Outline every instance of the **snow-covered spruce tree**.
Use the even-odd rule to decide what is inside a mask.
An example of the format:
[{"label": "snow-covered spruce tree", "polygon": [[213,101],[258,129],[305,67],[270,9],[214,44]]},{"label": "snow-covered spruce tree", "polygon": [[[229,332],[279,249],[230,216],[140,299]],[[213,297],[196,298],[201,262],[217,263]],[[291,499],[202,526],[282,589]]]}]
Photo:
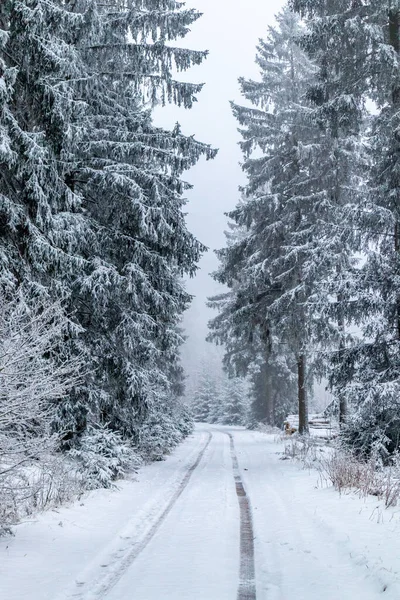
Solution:
[{"label": "snow-covered spruce tree", "polygon": [[219,423],[226,425],[246,425],[248,421],[248,410],[249,406],[248,397],[248,387],[244,379],[238,378],[232,378],[227,380],[224,386],[223,392],[221,416],[220,415]]},{"label": "snow-covered spruce tree", "polygon": [[[399,90],[400,10],[398,3],[390,0],[378,3],[370,1],[361,3],[349,2],[324,3],[296,0],[293,5],[310,19],[310,26],[314,34],[310,39],[310,46],[323,35],[321,31],[330,31],[331,48],[346,48],[336,74],[336,85],[339,93],[349,89],[373,100],[377,109],[371,117],[371,132],[369,136],[369,153],[371,168],[367,183],[369,190],[368,196],[354,223],[361,232],[366,260],[358,274],[351,317],[363,330],[364,339],[338,356],[332,381],[342,396],[346,397],[356,410],[342,436],[359,452],[369,452],[378,444],[384,453],[397,448],[399,435],[398,409],[399,381],[399,301],[400,293],[398,280],[399,258],[399,180],[398,176],[399,142],[398,137],[400,98]],[[359,116],[353,111],[349,125],[356,129],[359,125]]]},{"label": "snow-covered spruce tree", "polygon": [[[238,282],[236,281],[230,292],[224,293],[209,299],[209,306],[217,310],[219,314],[209,322],[210,333],[207,340],[223,346],[225,351],[223,360],[224,368],[228,375],[235,380],[239,377],[248,377],[250,402],[248,416],[248,423],[253,424],[263,422],[273,425],[281,425],[289,409],[293,411],[293,399],[296,399],[296,379],[294,369],[294,362],[286,351],[286,347],[282,346],[270,340],[265,341],[260,338],[259,332],[248,326],[246,307],[241,306]],[[223,270],[223,262],[219,269]],[[214,276],[218,277],[219,270]]]},{"label": "snow-covered spruce tree", "polygon": [[[329,33],[322,37],[318,46],[308,59],[299,45],[301,28],[296,16],[286,12],[288,22],[297,23],[297,33],[292,32],[291,43],[287,46],[286,71],[283,51],[280,46],[287,38],[287,28],[281,27],[281,36],[274,40],[269,55],[266,48],[262,56],[262,83],[242,82],[244,95],[251,101],[267,108],[262,119],[260,109],[254,111],[239,106],[234,109],[241,123],[245,126],[243,148],[248,153],[257,143],[264,155],[258,159],[249,159],[243,164],[249,175],[248,193],[252,195],[252,201],[231,215],[242,223],[250,222],[252,244],[245,249],[249,266],[253,262],[247,276],[261,291],[264,285],[263,311],[269,315],[272,330],[297,356],[300,430],[307,429],[306,396],[307,379],[306,358],[309,351],[325,345],[330,351],[333,344],[342,352],[346,343],[345,312],[351,306],[349,285],[352,281],[355,268],[354,253],[359,247],[359,240],[352,226],[345,228],[346,219],[358,211],[360,179],[355,170],[359,157],[359,123],[354,127],[354,118],[361,119],[363,107],[362,97],[346,88],[338,93],[335,86],[338,56],[326,47]],[[306,34],[302,43],[307,49],[314,37]],[[341,396],[341,416],[345,418],[346,404]],[[284,73],[277,79],[277,64]],[[273,61],[271,57],[275,47],[278,59]],[[266,127],[260,131],[260,121]],[[319,361],[319,366],[325,368],[324,362]],[[297,64],[303,65],[303,72],[298,68]]]},{"label": "snow-covered spruce tree", "polygon": [[81,200],[68,186],[65,181],[69,166],[62,158],[62,151],[68,149],[73,99],[65,82],[80,75],[74,49],[67,41],[79,27],[79,20],[58,3],[38,0],[10,1],[2,3],[0,17],[1,147],[0,209],[1,213],[1,273],[3,285],[9,287],[28,281],[59,289],[61,295],[69,293],[69,276],[82,269],[83,261],[79,254],[79,248],[90,235],[80,208]]},{"label": "snow-covered spruce tree", "polygon": [[166,394],[163,396],[158,393],[157,401],[151,404],[143,424],[140,428],[138,440],[141,454],[146,461],[151,460],[161,460],[167,454],[189,434],[193,431],[193,417],[190,410],[182,403],[180,399]]},{"label": "snow-covered spruce tree", "polygon": [[[310,17],[307,23],[307,33],[303,35],[300,43],[312,59],[316,67],[316,76],[308,91],[311,107],[310,117],[322,131],[312,148],[310,155],[313,179],[313,191],[318,218],[317,226],[322,250],[318,257],[319,264],[312,258],[308,267],[314,270],[313,310],[319,314],[321,322],[330,322],[331,334],[328,338],[336,346],[339,360],[352,338],[346,334],[346,325],[352,321],[357,311],[355,300],[358,294],[358,281],[359,273],[354,254],[362,249],[362,233],[358,219],[364,210],[366,191],[363,180],[368,166],[363,135],[365,116],[365,96],[362,85],[357,84],[369,44],[367,36],[360,39],[358,44],[354,44],[354,33],[360,27],[360,15],[356,15],[355,4],[346,0],[322,3],[295,2],[290,3],[304,15]],[[336,388],[340,423],[344,424],[347,418],[348,406],[347,395]]]},{"label": "snow-covered spruce tree", "polygon": [[272,353],[267,364],[261,355],[249,366],[249,401],[248,424],[253,427],[260,422],[274,426],[281,427],[287,415],[291,414],[297,410],[297,371],[294,359],[281,353]]},{"label": "snow-covered spruce tree", "polygon": [[221,413],[222,400],[220,387],[217,380],[209,369],[206,368],[206,364],[204,364],[199,380],[198,387],[194,395],[192,406],[192,410],[195,420],[199,422],[205,422],[212,423],[218,421]]},{"label": "snow-covered spruce tree", "polygon": [[97,237],[89,255],[86,275],[76,279],[73,302],[78,319],[85,329],[84,339],[94,360],[97,375],[89,385],[89,404],[96,418],[129,436],[136,436],[149,408],[158,398],[176,394],[174,372],[179,371],[178,352],[182,337],[178,330],[181,315],[191,300],[181,281],[183,275],[192,275],[203,248],[186,228],[183,210],[185,202],[183,194],[190,186],[181,179],[182,173],[196,163],[201,155],[211,158],[216,154],[210,147],[182,134],[178,124],[172,132],[155,127],[143,102],[172,101],[190,108],[201,86],[174,81],[171,72],[173,66],[181,71],[201,62],[207,53],[172,47],[169,43],[185,35],[198,13],[173,2],[90,2],[88,12],[92,29],[81,37],[77,46],[86,70],[86,78],[78,84],[80,101],[85,101],[85,109],[77,114],[73,127],[76,159],[69,174],[69,185],[83,198],[85,212]]},{"label": "snow-covered spruce tree", "polygon": [[160,393],[174,395],[177,387],[170,378],[179,371],[178,350],[182,338],[177,329],[180,315],[191,299],[181,284],[181,275],[193,272],[202,247],[186,229],[182,212],[184,191],[189,187],[180,177],[203,153],[209,158],[215,154],[210,148],[182,135],[178,125],[172,133],[152,126],[150,110],[143,108],[143,102],[174,101],[189,108],[201,86],[173,81],[171,74],[173,64],[181,71],[201,62],[206,53],[171,47],[170,42],[185,35],[198,14],[174,2],[126,2],[11,0],[1,6],[1,137],[5,160],[2,164],[1,199],[3,206],[2,266],[3,280],[11,287],[27,281],[40,284],[39,289],[62,298],[85,332],[79,339],[93,373],[86,382],[62,403],[57,426],[72,439],[86,427],[88,410],[91,422],[107,423],[127,435],[135,434],[148,406]]},{"label": "snow-covered spruce tree", "polygon": [[[298,393],[301,434],[308,430],[306,388],[307,384],[306,359],[311,327],[311,314],[306,301],[309,296],[309,273],[305,269],[306,261],[312,250],[311,223],[314,208],[310,192],[309,174],[302,161],[316,132],[305,116],[308,106],[305,95],[315,69],[296,41],[302,30],[299,18],[287,9],[277,17],[277,28],[270,28],[267,40],[259,43],[257,60],[261,71],[261,82],[241,80],[243,95],[257,107],[251,108],[233,105],[233,111],[242,127],[243,141],[241,145],[245,156],[244,169],[250,179],[245,189],[248,199],[229,215],[239,226],[247,229],[246,238],[222,251],[223,267],[217,274],[217,279],[231,287],[235,280],[240,284],[236,292],[242,325],[251,332],[255,331],[267,348],[273,341],[295,355],[298,368]],[[262,151],[262,156],[256,159],[251,156],[256,149]]]},{"label": "snow-covered spruce tree", "polygon": [[[245,279],[242,283],[241,278],[244,271],[243,267],[235,272],[229,280],[230,291],[209,298],[208,306],[218,311],[218,315],[209,322],[210,331],[207,340],[224,347],[223,366],[229,377],[249,377],[251,393],[251,400],[248,417],[249,423],[254,424],[262,421],[271,425],[280,424],[287,409],[288,398],[292,399],[296,394],[294,387],[295,379],[289,356],[284,347],[272,342],[269,330],[261,337],[259,328],[255,330],[251,303],[247,301],[246,288],[248,283]],[[216,252],[221,262],[218,271],[212,275],[220,282],[220,277],[225,278],[227,265],[230,258],[230,251],[234,249],[235,245],[244,243],[248,234],[247,227],[230,222],[226,232],[227,248]],[[244,196],[238,205],[243,205],[246,201]]]},{"label": "snow-covered spruce tree", "polygon": [[[400,287],[399,280],[400,258],[400,142],[398,133],[400,125],[400,7],[398,2],[388,0],[377,7],[371,2],[367,3],[369,24],[373,25],[370,45],[375,51],[367,63],[370,86],[369,92],[378,107],[378,114],[372,117],[371,148],[372,171],[369,183],[371,204],[368,208],[373,214],[374,219],[367,219],[367,237],[370,249],[363,271],[363,305],[360,309],[371,315],[363,330],[367,341],[346,358],[353,374],[353,385],[346,387],[352,400],[356,400],[357,411],[345,434],[348,442],[362,452],[369,452],[376,447],[384,454],[398,450],[400,433],[399,409],[400,375]],[[356,386],[358,393],[356,399],[353,390]]]},{"label": "snow-covered spruce tree", "polygon": [[[12,297],[20,286],[35,294],[39,302],[61,300],[66,303],[71,296],[74,279],[83,271],[85,264],[83,253],[94,239],[82,209],[82,200],[67,184],[66,179],[70,168],[71,124],[75,103],[69,82],[80,78],[81,72],[77,55],[71,40],[76,38],[82,26],[83,17],[69,13],[65,3],[37,0],[11,0],[0,4],[0,136],[1,140],[0,181],[0,217],[1,229],[0,252],[0,275],[3,292]],[[81,328],[72,320],[66,320],[69,330],[66,339],[75,353],[81,352],[77,339]],[[85,407],[77,397],[74,402],[76,414],[82,415],[79,423],[74,417],[74,429],[83,429],[85,425]]]},{"label": "snow-covered spruce tree", "polygon": [[[251,416],[251,421],[265,419],[272,424],[273,418],[272,391],[268,384],[268,378],[257,377],[255,372],[259,370],[253,366],[259,362],[266,367],[267,356],[270,369],[272,360],[270,344],[268,338],[262,341],[257,332],[255,333],[245,307],[242,303],[241,294],[240,273],[239,269],[229,281],[228,285],[230,290],[217,295],[208,299],[208,306],[218,311],[218,315],[208,322],[209,331],[207,340],[224,347],[223,366],[229,377],[244,377],[252,371],[258,380],[259,402],[259,409],[256,414]],[[240,227],[235,223],[228,223],[229,230],[225,232],[227,243],[227,248],[216,252],[220,262],[220,266],[213,276],[218,282],[225,277],[227,261],[230,249],[234,247],[236,243],[242,243],[246,236],[246,228]],[[245,202],[244,197],[241,202]]]}]

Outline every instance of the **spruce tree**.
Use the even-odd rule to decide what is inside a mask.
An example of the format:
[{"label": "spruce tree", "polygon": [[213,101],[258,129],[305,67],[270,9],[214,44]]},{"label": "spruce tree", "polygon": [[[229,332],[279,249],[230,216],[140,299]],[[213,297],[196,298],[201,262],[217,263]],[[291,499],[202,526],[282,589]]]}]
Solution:
[{"label": "spruce tree", "polygon": [[137,428],[146,416],[147,406],[156,401],[159,394],[172,393],[169,372],[178,361],[178,349],[182,339],[177,330],[182,312],[187,308],[190,298],[181,282],[182,275],[193,275],[203,247],[188,231],[184,219],[184,191],[190,187],[181,178],[182,173],[195,164],[202,154],[211,159],[216,153],[209,147],[183,135],[178,125],[170,132],[154,126],[149,110],[144,109],[143,102],[173,101],[189,108],[201,86],[173,81],[171,74],[173,64],[180,72],[202,61],[206,53],[171,47],[168,43],[186,34],[187,28],[199,15],[194,11],[181,10],[180,4],[170,3],[153,6],[152,2],[107,4],[95,2],[92,6],[92,33],[80,40],[80,48],[87,72],[87,82],[81,91],[88,108],[76,121],[76,155],[78,160],[70,174],[71,185],[85,198],[85,208],[96,233],[95,251],[86,274],[76,282],[74,306],[85,329],[85,341],[89,345],[101,378],[90,390],[90,404],[98,413],[100,419],[128,435],[137,435]]},{"label": "spruce tree", "polygon": [[[94,237],[84,211],[81,196],[73,191],[67,184],[74,103],[69,82],[80,78],[81,72],[78,55],[70,40],[77,37],[82,26],[82,20],[69,12],[65,4],[35,0],[14,1],[10,0],[2,4],[0,11],[0,47],[1,107],[0,120],[2,159],[0,165],[0,212],[1,230],[0,253],[0,275],[2,287],[7,296],[24,295],[31,297],[36,295],[38,304],[61,300],[66,307],[71,297],[74,281],[84,271],[86,263],[85,255]],[[84,351],[78,337],[82,330],[75,320],[66,317],[65,344],[61,351],[77,355]],[[70,398],[75,395],[74,405],[76,413],[80,415],[79,423],[73,418],[74,428],[82,430],[85,426],[86,407],[83,399],[72,392]]]},{"label": "spruce tree", "polygon": [[[244,305],[241,278],[241,271],[231,272],[231,278],[226,281],[228,261],[230,254],[238,244],[242,244],[246,237],[246,228],[240,227],[234,223],[229,223],[229,230],[225,233],[227,241],[227,248],[216,252],[220,262],[219,268],[212,276],[218,281],[227,283],[231,290],[209,298],[208,307],[218,311],[218,315],[211,320],[208,325],[210,330],[206,340],[224,347],[223,366],[229,377],[245,377],[252,372],[257,379],[258,408],[250,419],[261,420],[265,418],[269,423],[273,424],[273,391],[270,382],[269,374],[273,367],[275,355],[272,351],[270,340],[268,335],[261,339],[259,331],[255,331],[248,308]],[[266,377],[256,377],[257,365],[262,365],[260,369]]]},{"label": "spruce tree", "polygon": [[224,387],[223,398],[223,407],[220,422],[225,425],[246,425],[248,416],[248,393],[247,386],[244,380],[239,378],[231,378],[233,379],[228,379]]},{"label": "spruce tree", "polygon": [[192,406],[192,408],[195,420],[201,422],[206,422],[210,423],[215,421],[215,411],[221,400],[216,380],[212,376],[207,370],[203,370],[199,380],[198,387],[194,395]]},{"label": "spruce tree", "polygon": [[[251,108],[233,105],[234,114],[240,122],[243,139],[241,146],[245,156],[244,168],[249,180],[245,190],[247,197],[229,216],[241,227],[247,229],[246,237],[220,253],[223,265],[216,278],[231,287],[237,281],[236,297],[243,331],[256,332],[268,352],[273,346],[273,341],[295,355],[298,368],[298,392],[301,433],[306,432],[308,427],[306,390],[307,386],[306,359],[311,330],[311,312],[306,303],[309,293],[309,281],[311,274],[307,261],[313,250],[311,241],[313,210],[310,200],[310,179],[303,162],[317,133],[306,117],[308,105],[305,95],[314,71],[312,64],[298,44],[297,39],[301,32],[301,24],[296,15],[287,10],[277,16],[278,27],[270,28],[267,40],[259,44],[257,61],[260,66],[261,78],[259,82],[241,80],[243,96],[257,106]],[[261,157],[253,158],[255,149],[261,150]]]},{"label": "spruce tree", "polygon": [[90,238],[90,232],[82,211],[81,198],[71,190],[65,182],[68,166],[62,158],[62,149],[68,149],[71,120],[71,98],[65,85],[66,81],[78,77],[80,73],[75,53],[68,40],[80,26],[75,17],[68,13],[64,5],[38,0],[15,2],[11,0],[2,4],[0,18],[1,129],[2,145],[0,205],[2,227],[1,246],[1,274],[3,283],[8,287],[30,282],[36,284],[39,292],[41,286],[54,289],[62,296],[70,294],[69,277],[82,270],[84,260],[81,255],[81,248]]},{"label": "spruce tree", "polygon": [[[320,175],[314,178],[314,196],[319,199],[316,204],[319,215],[319,236],[324,243],[322,258],[325,274],[317,277],[313,299],[315,308],[332,326],[332,342],[336,345],[339,356],[343,356],[346,346],[352,341],[346,333],[346,325],[352,317],[355,296],[357,292],[354,282],[358,275],[358,269],[354,254],[362,250],[362,238],[358,221],[365,196],[364,176],[367,163],[362,140],[365,114],[365,97],[361,86],[354,85],[363,67],[363,58],[368,47],[367,38],[361,40],[354,52],[353,33],[359,26],[354,3],[340,1],[323,4],[300,3],[292,2],[296,9],[310,18],[307,22],[307,32],[301,39],[302,46],[313,60],[316,67],[316,78],[308,90],[308,96],[311,101],[311,117],[321,130],[320,140],[315,146],[311,158],[313,165],[318,165]],[[346,394],[338,392],[339,418],[341,424],[345,423],[348,411]]]},{"label": "spruce tree", "polygon": [[209,299],[208,305],[218,311],[218,315],[209,322],[210,332],[208,336],[208,340],[224,347],[223,365],[225,370],[235,382],[240,377],[247,377],[249,381],[250,401],[248,416],[249,423],[254,424],[260,422],[264,422],[270,425],[280,425],[287,412],[294,409],[293,402],[296,398],[296,378],[294,370],[295,362],[285,346],[280,345],[278,339],[261,340],[258,330],[254,330],[249,323],[234,287],[231,291]]},{"label": "spruce tree", "polygon": [[277,352],[271,353],[268,364],[264,361],[261,353],[249,369],[249,396],[250,400],[249,411],[249,424],[253,426],[260,422],[273,426],[281,427],[287,415],[296,411],[298,406],[297,391],[297,377],[295,360],[291,356]]},{"label": "spruce tree", "polygon": [[[328,3],[294,0],[291,5],[308,19],[310,34],[306,42],[308,51],[317,57],[320,73],[326,72],[325,61],[336,61],[334,94],[320,94],[321,110],[328,111],[334,102],[343,109],[337,111],[349,131],[360,132],[363,116],[359,109],[361,99],[369,98],[374,101],[376,109],[370,117],[367,135],[368,164],[367,187],[368,192],[349,221],[358,233],[365,261],[348,282],[351,300],[345,314],[348,322],[357,324],[362,330],[364,337],[343,350],[335,357],[332,382],[341,398],[347,399],[355,412],[343,433],[344,437],[360,450],[368,452],[379,442],[383,448],[393,450],[397,443],[398,433],[397,414],[398,410],[399,354],[399,288],[397,279],[398,267],[398,157],[399,59],[399,30],[400,16],[398,4],[389,0],[378,3],[370,1],[359,3],[342,0]],[[321,51],[325,43],[325,53]]]},{"label": "spruce tree", "polygon": [[[354,253],[361,249],[360,236],[352,224],[360,212],[361,170],[366,159],[361,155],[360,133],[364,106],[363,97],[348,81],[342,89],[337,83],[341,52],[339,43],[331,50],[330,32],[322,27],[319,35],[311,27],[306,34],[297,17],[286,10],[278,19],[280,29],[271,34],[268,42],[260,46],[258,62],[262,68],[262,79],[259,83],[243,80],[242,87],[245,97],[259,106],[256,110],[234,105],[234,111],[243,127],[243,150],[249,154],[256,144],[262,152],[261,158],[248,158],[243,165],[249,176],[247,192],[252,198],[230,215],[250,230],[248,241],[231,256],[232,268],[240,261],[245,265],[244,280],[252,283],[247,288],[248,303],[260,314],[269,315],[269,328],[296,357],[298,372],[299,426],[301,433],[308,428],[306,393],[311,371],[307,367],[307,360],[313,360],[325,348],[330,353],[335,345],[342,356],[348,340],[345,329],[347,311],[352,310],[355,288],[353,284],[357,266]],[[341,420],[346,417],[346,397],[340,393]],[[321,373],[326,372],[327,361],[316,361]]]},{"label": "spruce tree", "polygon": [[178,125],[170,132],[152,124],[151,109],[156,103],[170,101],[190,108],[202,86],[173,80],[172,69],[183,71],[203,60],[207,53],[173,47],[173,40],[183,37],[200,14],[172,1],[119,2],[35,0],[11,0],[1,6],[1,85],[0,130],[5,160],[1,167],[2,277],[12,292],[13,286],[34,285],[37,292],[61,299],[70,316],[72,351],[85,352],[89,375],[83,385],[61,403],[57,427],[73,439],[86,428],[87,422],[106,424],[128,436],[139,436],[139,429],[149,410],[159,397],[176,397],[180,370],[178,354],[182,338],[179,328],[181,314],[191,300],[182,283],[183,275],[193,275],[204,247],[188,232],[184,219],[185,191],[191,187],[181,177],[203,155],[211,159],[216,153],[208,146],[183,135]]}]

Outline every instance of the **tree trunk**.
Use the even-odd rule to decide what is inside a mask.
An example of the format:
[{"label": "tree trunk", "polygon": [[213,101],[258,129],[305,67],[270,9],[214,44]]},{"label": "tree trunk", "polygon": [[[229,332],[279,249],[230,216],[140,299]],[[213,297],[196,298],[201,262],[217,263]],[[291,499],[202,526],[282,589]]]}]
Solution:
[{"label": "tree trunk", "polygon": [[299,417],[299,435],[309,434],[308,409],[307,395],[306,388],[306,357],[304,353],[301,353],[298,358],[298,395]]},{"label": "tree trunk", "polygon": [[[345,347],[345,341],[344,337],[345,333],[345,322],[343,310],[343,294],[339,293],[337,297],[338,308],[337,317],[338,328],[340,337],[339,342],[339,353],[340,359]],[[346,422],[348,410],[347,399],[345,395],[339,390],[338,396],[339,398],[339,425],[343,426]]]},{"label": "tree trunk", "polygon": [[265,374],[265,389],[266,399],[267,417],[267,421],[269,425],[274,426],[274,403],[272,389],[272,384],[270,370],[267,363]]},{"label": "tree trunk", "polygon": [[[390,44],[398,55],[400,52],[400,9],[392,7],[389,11],[389,30]],[[394,246],[396,254],[400,259],[400,247],[399,224],[399,217],[397,205],[394,210],[396,222],[394,229]],[[393,108],[397,111],[400,107],[400,86],[397,82],[393,87],[392,92],[392,98]],[[400,340],[400,297],[397,298],[396,315],[396,329],[397,339]]]},{"label": "tree trunk", "polygon": [[390,43],[396,52],[399,53],[400,51],[400,8],[394,8],[389,9],[389,29]]},{"label": "tree trunk", "polygon": [[[399,261],[400,257],[400,248],[399,229],[399,225],[398,221],[395,225],[394,237],[395,247],[395,251]],[[397,299],[396,312],[396,327],[397,339],[400,340],[400,298],[398,295]]]}]

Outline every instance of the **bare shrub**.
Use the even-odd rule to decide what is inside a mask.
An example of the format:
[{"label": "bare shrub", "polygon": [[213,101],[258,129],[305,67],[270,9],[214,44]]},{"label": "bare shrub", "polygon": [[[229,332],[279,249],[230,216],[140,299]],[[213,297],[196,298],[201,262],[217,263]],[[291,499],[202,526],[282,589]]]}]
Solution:
[{"label": "bare shrub", "polygon": [[380,497],[384,500],[386,508],[393,507],[397,505],[398,500],[400,496],[400,483],[399,472],[394,471],[389,468],[386,476],[382,478],[381,484]]},{"label": "bare shrub", "polygon": [[303,466],[307,468],[315,463],[318,459],[318,454],[319,446],[315,439],[310,436],[300,436],[296,434],[289,437],[285,435],[283,438],[285,442],[284,449],[284,457],[292,459],[297,459],[302,462]]},{"label": "bare shrub", "polygon": [[68,480],[68,487],[72,492],[73,486],[64,472],[59,475],[62,463],[54,458],[50,466],[48,457],[54,453],[59,440],[51,431],[56,405],[80,379],[82,371],[81,358],[63,353],[61,349],[65,346],[65,337],[70,325],[68,320],[59,304],[47,304],[33,295],[24,296],[20,290],[10,302],[0,296],[0,528],[7,526],[35,508],[40,509],[58,497],[64,497],[68,490],[63,488]]},{"label": "bare shrub", "polygon": [[79,473],[75,463],[66,459],[63,455],[41,457],[41,461],[28,464],[11,470],[0,479],[0,534],[10,532],[10,527],[22,519],[49,508],[57,507],[82,496],[87,486],[85,481]]},{"label": "bare shrub", "polygon": [[363,497],[371,495],[375,496],[384,501],[386,508],[396,506],[400,495],[400,465],[398,457],[395,457],[394,462],[391,466],[382,468],[380,461],[373,457],[366,461],[362,461],[350,453],[345,452],[339,449],[329,456],[321,459],[318,464],[321,479],[331,483],[340,493],[346,490],[353,490]]},{"label": "bare shrub", "polygon": [[350,488],[363,491],[367,488],[372,489],[376,473],[375,466],[371,461],[362,463],[350,454],[339,451],[335,451],[331,456],[323,458],[319,464],[319,469],[322,476],[328,481],[340,492]]}]

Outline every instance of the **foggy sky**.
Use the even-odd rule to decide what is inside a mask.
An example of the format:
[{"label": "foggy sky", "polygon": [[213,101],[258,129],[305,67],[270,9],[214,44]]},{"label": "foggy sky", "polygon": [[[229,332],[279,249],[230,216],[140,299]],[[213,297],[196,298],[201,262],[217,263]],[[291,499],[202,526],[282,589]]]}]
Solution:
[{"label": "foggy sky", "polygon": [[185,179],[194,185],[194,189],[187,193],[187,221],[190,231],[211,250],[201,260],[199,274],[187,283],[188,291],[196,297],[185,316],[184,324],[188,338],[183,354],[184,365],[189,375],[196,369],[203,356],[215,352],[205,340],[208,320],[215,314],[205,306],[206,298],[222,290],[208,274],[217,268],[218,262],[213,250],[224,246],[224,231],[228,222],[223,213],[233,209],[239,197],[238,186],[246,181],[239,163],[242,157],[238,144],[240,137],[237,131],[238,123],[232,116],[229,104],[230,99],[243,104],[239,90],[238,77],[257,78],[259,74],[255,61],[256,47],[259,38],[265,38],[268,25],[273,24],[275,15],[283,5],[283,0],[195,0],[186,3],[204,14],[192,27],[192,32],[179,44],[185,47],[201,50],[208,49],[210,53],[203,65],[192,68],[186,75],[179,74],[179,78],[195,82],[206,83],[196,105],[189,111],[172,106],[156,109],[155,114],[155,123],[170,129],[179,120],[185,135],[195,134],[196,138],[220,149],[215,161],[202,161],[185,175]]}]

